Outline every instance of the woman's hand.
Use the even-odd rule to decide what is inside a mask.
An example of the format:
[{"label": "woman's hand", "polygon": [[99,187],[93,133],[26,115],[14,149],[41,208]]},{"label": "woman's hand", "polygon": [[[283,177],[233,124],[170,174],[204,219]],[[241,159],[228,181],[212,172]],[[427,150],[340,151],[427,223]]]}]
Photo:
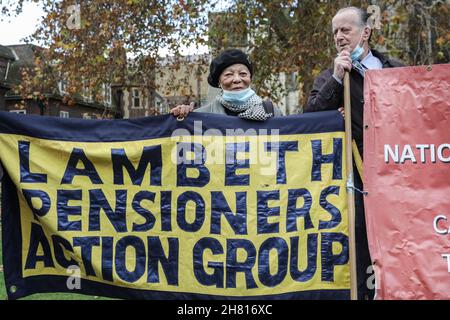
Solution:
[{"label": "woman's hand", "polygon": [[174,115],[175,116],[186,117],[194,108],[195,104],[196,103],[192,102],[188,105],[178,105],[170,110],[170,113]]}]

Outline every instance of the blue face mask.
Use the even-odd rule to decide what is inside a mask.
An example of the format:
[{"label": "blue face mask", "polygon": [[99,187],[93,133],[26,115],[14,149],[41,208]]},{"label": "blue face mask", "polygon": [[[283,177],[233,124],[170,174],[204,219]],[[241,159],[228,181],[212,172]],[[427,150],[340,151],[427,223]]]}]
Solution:
[{"label": "blue face mask", "polygon": [[351,53],[351,58],[352,62],[359,60],[364,51],[363,47],[362,47],[358,44],[355,48]]},{"label": "blue face mask", "polygon": [[255,93],[250,87],[245,89],[237,91],[231,91],[223,90],[222,98],[226,101],[233,104],[243,104],[247,102],[249,98],[253,96]]},{"label": "blue face mask", "polygon": [[351,58],[352,62],[359,60],[359,59],[362,55],[364,53],[364,49],[360,44],[362,37],[362,33],[361,36],[360,40],[358,44],[351,53]]}]

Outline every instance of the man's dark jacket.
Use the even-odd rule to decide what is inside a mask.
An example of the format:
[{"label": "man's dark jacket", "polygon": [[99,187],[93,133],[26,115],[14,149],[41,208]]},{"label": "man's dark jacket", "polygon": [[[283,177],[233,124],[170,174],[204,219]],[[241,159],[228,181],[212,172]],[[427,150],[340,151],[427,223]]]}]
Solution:
[{"label": "man's dark jacket", "polygon": [[[364,213],[364,200],[362,194],[358,192],[355,195],[355,222],[356,244],[357,276],[358,299],[373,299],[374,289],[367,286],[370,273],[367,272],[371,262],[367,239],[365,218]],[[305,112],[333,110],[343,107],[343,86],[332,77],[333,68],[324,71],[316,78],[306,106],[305,107]],[[355,140],[362,158],[363,155],[363,132],[364,80],[358,71],[352,69],[350,73],[351,107],[352,105],[352,135]],[[401,64],[392,60],[388,59],[375,50],[371,50],[372,54],[380,60],[383,68],[400,67]],[[354,167],[354,183],[357,188],[362,189],[363,185],[361,178]]]},{"label": "man's dark jacket", "polygon": [[[344,106],[343,99],[343,86],[333,78],[333,67],[322,72],[315,80],[307,104],[304,109],[304,112],[322,111],[329,110],[334,110]],[[351,107],[352,105],[352,135],[355,140],[362,158],[363,155],[363,125],[364,85],[363,78],[358,71],[352,69],[350,73]],[[371,50],[372,54],[380,60],[383,68],[400,67],[404,65],[393,60],[387,58],[375,50]]]}]

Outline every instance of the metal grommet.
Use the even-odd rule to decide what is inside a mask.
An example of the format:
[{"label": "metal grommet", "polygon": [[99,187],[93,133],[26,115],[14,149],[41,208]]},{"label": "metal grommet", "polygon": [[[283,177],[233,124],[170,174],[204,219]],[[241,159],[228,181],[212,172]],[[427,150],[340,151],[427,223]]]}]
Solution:
[{"label": "metal grommet", "polygon": [[17,291],[17,287],[13,285],[13,287],[12,285],[9,289],[10,293],[15,294]]},{"label": "metal grommet", "polygon": [[177,118],[177,121],[183,121],[185,118],[182,116],[177,116],[176,120]]},{"label": "metal grommet", "polygon": [[366,130],[370,127],[368,125],[364,125],[364,129],[366,129]]},{"label": "metal grommet", "polygon": [[428,65],[426,68],[427,71],[432,71],[432,65]]}]

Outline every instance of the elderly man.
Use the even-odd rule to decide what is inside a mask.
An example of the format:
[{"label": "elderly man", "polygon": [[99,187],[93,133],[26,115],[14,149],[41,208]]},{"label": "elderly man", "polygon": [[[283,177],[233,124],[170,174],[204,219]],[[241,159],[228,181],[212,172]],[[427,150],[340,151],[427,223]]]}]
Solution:
[{"label": "elderly man", "polygon": [[360,153],[362,157],[363,151],[363,108],[364,102],[363,98],[364,78],[364,74],[365,70],[399,67],[403,65],[384,56],[375,50],[369,48],[369,42],[371,35],[371,29],[368,23],[369,14],[363,10],[355,7],[348,7],[339,10],[332,20],[332,29],[334,36],[335,46],[338,54],[334,61],[334,67],[324,71],[316,78],[307,103],[305,107],[305,112],[320,111],[338,109],[343,107],[343,79],[345,70],[350,72],[351,101],[352,109],[352,132]]},{"label": "elderly man", "polygon": [[[398,67],[402,64],[385,57],[375,50],[369,48],[369,42],[371,35],[371,29],[368,23],[369,13],[357,7],[348,7],[339,10],[332,20],[332,28],[335,46],[338,54],[334,61],[333,67],[324,71],[316,78],[304,112],[321,111],[339,109],[343,114],[343,81],[345,70],[350,72],[352,134],[361,156],[363,155],[363,142],[364,74],[366,70]],[[371,275],[368,268],[371,264],[366,234],[363,197],[358,191],[355,195],[356,219],[356,243],[358,290],[358,299],[369,299],[373,297],[373,288],[369,288],[371,283],[366,280]],[[362,190],[362,181],[356,169],[355,174],[355,187]]]}]

